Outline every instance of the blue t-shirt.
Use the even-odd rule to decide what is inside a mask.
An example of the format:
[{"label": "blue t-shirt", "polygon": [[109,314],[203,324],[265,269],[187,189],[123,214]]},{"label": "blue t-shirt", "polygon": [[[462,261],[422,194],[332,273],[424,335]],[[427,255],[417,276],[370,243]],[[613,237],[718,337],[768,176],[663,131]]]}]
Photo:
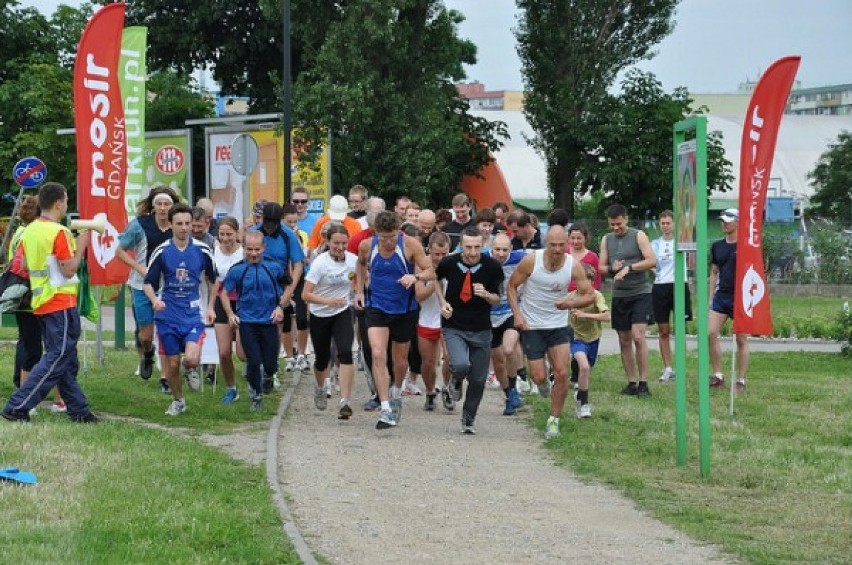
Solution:
[{"label": "blue t-shirt", "polygon": [[305,216],[307,217],[297,220],[297,226],[309,236],[313,233],[314,227],[318,220],[325,215],[322,213],[309,213]]},{"label": "blue t-shirt", "polygon": [[[513,250],[508,255],[505,262],[501,264],[504,277],[499,289],[500,301],[497,305],[492,306],[490,311],[492,326],[498,327],[513,314],[509,305],[506,290],[506,286],[516,268],[521,261],[528,253],[524,250]],[[491,256],[490,252],[485,254]]]},{"label": "blue t-shirt", "polygon": [[155,291],[159,290],[160,296],[166,305],[166,309],[155,313],[154,320],[167,322],[177,325],[184,325],[198,322],[206,305],[201,304],[200,286],[204,281],[215,282],[217,275],[213,260],[213,254],[208,246],[190,238],[186,247],[182,251],[177,247],[172,239],[158,246],[152,253],[145,282],[152,285]]},{"label": "blue t-shirt", "polygon": [[223,282],[223,286],[228,293],[237,292],[236,312],[242,323],[271,324],[271,316],[283,293],[284,279],[285,274],[281,266],[276,262],[264,258],[260,263],[250,264],[244,260],[237,263],[231,267]]},{"label": "blue t-shirt", "polygon": [[264,243],[266,248],[264,254],[264,259],[269,259],[279,264],[285,272],[289,272],[289,263],[293,264],[303,261],[305,258],[298,236],[289,228],[281,223],[278,230],[271,235],[268,234],[263,230],[261,225],[252,226],[249,231],[261,231],[264,236]]}]

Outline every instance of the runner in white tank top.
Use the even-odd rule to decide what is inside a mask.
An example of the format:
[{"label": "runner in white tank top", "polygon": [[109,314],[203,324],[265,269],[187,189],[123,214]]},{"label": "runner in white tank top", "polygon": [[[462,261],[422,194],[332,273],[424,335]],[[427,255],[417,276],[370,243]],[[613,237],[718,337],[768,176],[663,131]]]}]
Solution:
[{"label": "runner in white tank top", "polygon": [[[545,357],[549,357],[554,378],[551,401],[550,416],[547,420],[545,438],[550,439],[559,436],[559,421],[567,394],[568,367],[570,362],[570,343],[573,336],[568,323],[567,312],[572,309],[585,307],[594,301],[594,290],[580,263],[564,252],[568,237],[563,227],[555,225],[547,232],[545,249],[536,251],[523,259],[514,272],[507,288],[508,299],[514,315],[516,327],[520,330],[523,348],[529,361],[530,377],[539,387],[540,393],[544,396],[550,393]],[[568,296],[568,288],[572,278],[577,286],[576,297],[571,300]],[[518,288],[524,284],[523,301],[518,300]]]}]

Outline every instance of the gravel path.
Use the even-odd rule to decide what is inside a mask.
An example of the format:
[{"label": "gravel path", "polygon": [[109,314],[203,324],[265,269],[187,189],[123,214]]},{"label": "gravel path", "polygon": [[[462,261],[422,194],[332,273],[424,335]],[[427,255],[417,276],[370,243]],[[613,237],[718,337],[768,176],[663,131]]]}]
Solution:
[{"label": "gravel path", "polygon": [[[440,405],[434,413],[424,412],[422,397],[406,397],[400,426],[382,433],[373,428],[378,415],[360,410],[360,402],[351,421],[339,421],[336,417],[337,398],[329,399],[329,409],[321,413],[313,405],[313,377],[306,372],[287,412],[279,440],[279,476],[292,513],[304,539],[315,553],[332,563],[360,564],[511,563],[597,563],[644,564],[731,563],[735,561],[712,547],[704,546],[637,510],[630,501],[603,486],[582,484],[569,470],[555,466],[545,449],[539,433],[528,425],[527,416],[502,417],[502,392],[487,390],[477,420],[478,436],[461,436],[458,413],[447,413]],[[356,399],[363,400],[368,395],[360,372],[356,376]]]}]

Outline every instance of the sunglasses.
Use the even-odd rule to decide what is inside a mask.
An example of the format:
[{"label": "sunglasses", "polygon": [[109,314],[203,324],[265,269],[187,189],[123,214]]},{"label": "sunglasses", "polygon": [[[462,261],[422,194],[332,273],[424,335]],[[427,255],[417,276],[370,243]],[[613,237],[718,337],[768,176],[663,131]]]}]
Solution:
[{"label": "sunglasses", "polygon": [[295,199],[294,199],[290,201],[294,204],[304,204],[308,203],[308,200],[304,199],[299,200]]}]

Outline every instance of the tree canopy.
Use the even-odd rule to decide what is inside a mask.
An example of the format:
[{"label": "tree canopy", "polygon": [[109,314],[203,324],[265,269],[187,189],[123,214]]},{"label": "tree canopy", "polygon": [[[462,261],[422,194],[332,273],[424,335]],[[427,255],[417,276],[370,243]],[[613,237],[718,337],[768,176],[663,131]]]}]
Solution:
[{"label": "tree canopy", "polygon": [[611,105],[607,92],[619,72],[633,64],[652,55],[652,48],[673,29],[672,17],[678,0],[573,0],[561,2],[546,0],[516,0],[522,13],[516,33],[526,92],[525,113],[536,134],[534,145],[546,159],[550,186],[556,206],[565,208],[571,216],[577,194],[586,190],[588,178],[594,175],[601,162],[593,128],[607,123],[605,111]]},{"label": "tree canopy", "polygon": [[810,202],[809,212],[828,219],[838,221],[842,226],[849,222],[852,226],[852,133],[843,131],[825,153],[821,155],[816,167],[808,175],[815,192]]},{"label": "tree canopy", "polygon": [[[294,81],[294,124],[303,126],[299,147],[317,147],[332,136],[333,183],[343,191],[350,184],[362,183],[375,193],[388,196],[404,192],[426,203],[433,202],[456,189],[464,173],[474,173],[489,161],[488,150],[498,147],[502,126],[470,116],[467,103],[458,96],[453,83],[465,77],[462,64],[475,62],[475,45],[457,37],[457,26],[463,17],[457,12],[447,10],[440,0],[292,0],[292,65]],[[128,5],[128,22],[151,26],[149,64],[157,69],[209,67],[224,93],[249,96],[252,113],[281,110],[282,26],[282,1],[206,0],[190,5],[178,0],[139,0]]]}]

